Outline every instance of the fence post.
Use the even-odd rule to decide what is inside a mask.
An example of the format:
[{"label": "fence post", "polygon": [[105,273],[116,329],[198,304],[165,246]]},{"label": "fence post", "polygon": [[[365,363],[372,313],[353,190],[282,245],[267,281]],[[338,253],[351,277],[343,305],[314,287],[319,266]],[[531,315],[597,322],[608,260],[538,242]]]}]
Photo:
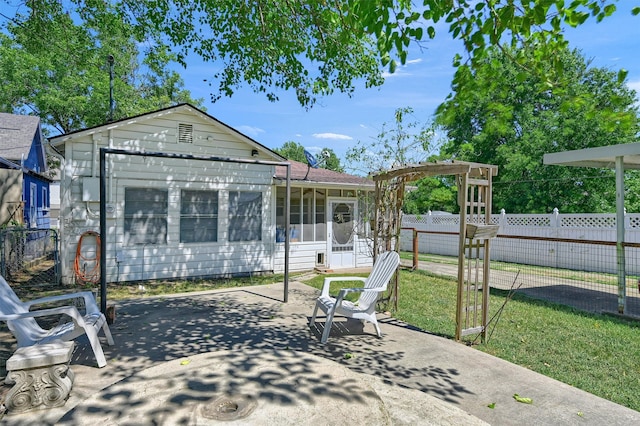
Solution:
[{"label": "fence post", "polygon": [[[624,226],[625,230],[629,230],[631,227],[630,222],[630,218],[627,214],[627,210],[628,209],[624,208]],[[626,242],[626,237],[625,240]]]},{"label": "fence post", "polygon": [[502,208],[500,212],[499,223],[499,225],[502,231],[503,233],[507,225],[506,212],[504,208]]},{"label": "fence post", "polygon": [[558,228],[560,224],[559,217],[559,212],[558,208],[554,208],[552,214],[550,218],[550,223],[551,227],[556,228]]},{"label": "fence post", "polygon": [[[560,227],[561,223],[559,216],[559,212],[558,208],[554,208],[552,214],[550,218],[550,229],[551,235],[546,236],[553,238],[558,238],[560,234]],[[557,268],[560,262],[559,261],[560,257],[559,248],[560,247],[558,242],[553,242],[553,260],[554,262],[552,266],[555,268]]]},{"label": "fence post", "polygon": [[413,228],[413,268],[414,270],[418,269],[418,232],[416,228]]}]

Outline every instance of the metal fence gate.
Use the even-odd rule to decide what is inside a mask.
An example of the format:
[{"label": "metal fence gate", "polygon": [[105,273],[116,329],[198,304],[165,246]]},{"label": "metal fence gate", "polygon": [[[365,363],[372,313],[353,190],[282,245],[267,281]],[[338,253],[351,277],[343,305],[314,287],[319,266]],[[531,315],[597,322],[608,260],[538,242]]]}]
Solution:
[{"label": "metal fence gate", "polygon": [[0,273],[12,287],[29,287],[45,285],[58,285],[60,281],[59,242],[57,229],[31,229],[16,227],[0,229]]}]

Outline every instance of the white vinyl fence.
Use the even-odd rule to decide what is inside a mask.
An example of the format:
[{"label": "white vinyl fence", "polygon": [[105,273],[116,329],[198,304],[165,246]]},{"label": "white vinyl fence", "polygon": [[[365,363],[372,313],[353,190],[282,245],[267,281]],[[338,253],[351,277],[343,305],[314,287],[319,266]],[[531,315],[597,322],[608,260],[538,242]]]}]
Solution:
[{"label": "white vinyl fence", "polygon": [[[616,214],[560,214],[556,208],[552,214],[508,214],[503,210],[500,214],[492,216],[492,223],[500,225],[498,237],[491,242],[491,260],[592,272],[617,273],[616,245],[601,244],[603,242],[616,243]],[[436,234],[418,234],[418,252],[423,253],[452,256],[458,256],[458,239],[459,225],[459,216],[451,214],[436,214],[431,213],[424,215],[403,215],[402,227],[431,232]],[[640,243],[640,214],[625,214],[625,243]],[[639,248],[626,248],[627,275],[640,275]],[[401,251],[412,251],[413,233],[410,229],[404,229],[401,234]],[[513,236],[536,237],[540,239],[514,239]],[[561,240],[581,240],[584,244]]]}]

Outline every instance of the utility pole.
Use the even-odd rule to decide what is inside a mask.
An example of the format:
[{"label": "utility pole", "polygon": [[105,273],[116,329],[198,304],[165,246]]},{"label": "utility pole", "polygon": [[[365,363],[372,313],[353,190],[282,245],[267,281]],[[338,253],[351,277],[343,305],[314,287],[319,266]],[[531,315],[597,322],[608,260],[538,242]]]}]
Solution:
[{"label": "utility pole", "polygon": [[114,103],[113,92],[113,76],[114,58],[113,54],[108,56],[109,72],[109,85],[110,89],[109,94],[109,122],[113,121],[113,116],[115,107]]}]

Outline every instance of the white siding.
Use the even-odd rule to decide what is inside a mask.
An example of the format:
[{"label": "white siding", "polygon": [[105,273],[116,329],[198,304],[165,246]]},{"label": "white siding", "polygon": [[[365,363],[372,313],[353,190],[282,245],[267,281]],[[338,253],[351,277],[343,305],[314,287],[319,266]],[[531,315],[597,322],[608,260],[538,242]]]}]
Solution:
[{"label": "white siding", "polygon": [[[328,257],[327,242],[321,242],[290,243],[289,268],[291,272],[311,270],[318,266],[326,266],[324,265],[316,265],[317,253],[324,253],[325,261]],[[372,266],[371,250],[365,240],[360,239],[357,244],[355,267],[363,267]],[[274,272],[279,273],[284,273],[284,243],[276,243],[274,259]]]},{"label": "white siding", "polygon": [[[107,282],[202,276],[211,276],[268,271],[272,271],[275,234],[273,222],[272,187],[273,166],[119,155],[107,155],[107,205],[114,209],[107,216],[107,252],[102,255],[102,261],[107,263]],[[82,202],[84,178],[99,176],[99,148],[106,147],[139,151],[174,153],[210,157],[223,157],[251,159],[252,146],[224,127],[199,115],[174,111],[155,118],[134,120],[127,125],[67,141],[65,147],[65,175],[62,182],[61,218],[63,282],[72,283],[74,279],[73,265],[78,241],[83,232],[88,230],[99,231],[99,202]],[[126,187],[166,188],[169,193],[169,210],[167,243],[141,246],[124,246],[124,191]],[[219,190],[218,243],[179,243],[180,191],[182,189]],[[227,205],[229,191],[257,191],[263,193],[262,241],[227,243],[228,222]],[[179,122],[192,124],[194,131],[193,143],[177,143]]]}]

